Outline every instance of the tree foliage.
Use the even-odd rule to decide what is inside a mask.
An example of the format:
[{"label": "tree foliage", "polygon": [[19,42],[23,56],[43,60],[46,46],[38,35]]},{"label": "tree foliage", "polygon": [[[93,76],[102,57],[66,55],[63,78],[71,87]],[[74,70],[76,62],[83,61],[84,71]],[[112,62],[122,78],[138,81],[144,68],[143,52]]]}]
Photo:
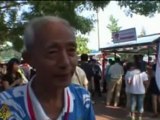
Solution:
[{"label": "tree foliage", "polygon": [[85,18],[85,17],[79,15],[78,12],[81,12],[85,10],[89,10],[93,9],[94,10],[98,8],[103,8],[110,2],[108,1],[88,1],[85,0],[81,1],[66,0],[64,1],[40,1],[30,0],[27,0],[23,1],[0,1],[0,43],[2,43],[7,40],[11,41],[16,49],[19,50],[22,48],[22,37],[25,24],[31,19],[38,16],[51,15],[62,17],[70,22],[72,26],[74,26],[76,30],[81,32],[82,33],[86,33],[90,31],[93,27],[93,20],[89,18]]},{"label": "tree foliage", "polygon": [[81,36],[77,36],[76,40],[77,44],[77,52],[79,55],[85,53],[89,53],[90,51],[87,46],[88,40],[87,38]]},{"label": "tree foliage", "polygon": [[118,19],[114,18],[112,14],[109,19],[110,22],[107,26],[108,30],[109,29],[111,33],[120,31],[121,27],[118,26]]},{"label": "tree foliage", "polygon": [[[76,30],[81,32],[82,34],[91,31],[93,27],[93,22],[95,21],[91,18],[87,18],[79,15],[78,13],[80,13],[85,10],[96,10],[99,8],[104,8],[110,1],[111,0],[105,1],[81,0],[81,1],[66,0],[62,1],[43,1],[29,0],[26,0],[22,1],[0,1],[0,44],[1,44],[5,41],[11,41],[13,44],[15,49],[19,51],[22,47],[22,41],[23,37],[22,37],[25,24],[32,18],[39,16],[48,15],[60,16],[60,17],[64,18],[70,22],[72,26],[74,26]],[[117,1],[120,6],[122,7],[129,8],[127,13],[132,16],[132,13],[148,16],[148,15],[152,15],[157,12],[160,12],[160,4],[159,0],[152,1],[148,0],[144,0],[138,1],[140,0],[128,1],[124,1],[120,0],[122,1]]]},{"label": "tree foliage", "polygon": [[160,10],[160,1],[158,0],[153,0],[155,1],[149,0],[124,0],[126,1],[122,0],[117,3],[121,6],[119,7],[123,7],[128,8],[127,13],[128,15],[132,15],[133,13],[147,16],[153,16],[157,11],[159,14]]}]

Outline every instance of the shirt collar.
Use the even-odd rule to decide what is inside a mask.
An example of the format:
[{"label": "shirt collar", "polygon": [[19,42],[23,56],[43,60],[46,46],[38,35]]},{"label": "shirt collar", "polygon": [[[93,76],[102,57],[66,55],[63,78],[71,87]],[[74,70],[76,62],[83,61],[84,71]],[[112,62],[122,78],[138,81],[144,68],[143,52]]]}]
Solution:
[{"label": "shirt collar", "polygon": [[[35,115],[36,119],[41,120],[50,120],[50,119],[46,114],[37,98],[34,93],[31,87],[32,82],[35,77],[29,82],[28,87],[29,85],[29,93],[33,107],[33,110],[37,112],[34,113],[36,113]],[[64,116],[67,111],[68,105],[69,107],[69,111],[68,111],[69,113],[73,112],[74,104],[74,97],[72,93],[69,88],[70,87],[66,87],[64,90],[64,106],[62,111],[59,116],[57,120],[61,120],[63,116]],[[67,97],[67,93],[68,93],[70,100],[70,101],[68,101]],[[69,105],[68,102],[70,103]]]}]

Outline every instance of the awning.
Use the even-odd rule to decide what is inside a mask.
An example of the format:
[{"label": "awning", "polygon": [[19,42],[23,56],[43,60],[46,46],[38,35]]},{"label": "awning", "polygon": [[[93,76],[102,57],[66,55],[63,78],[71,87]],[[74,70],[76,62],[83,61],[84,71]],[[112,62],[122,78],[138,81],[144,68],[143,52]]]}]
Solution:
[{"label": "awning", "polygon": [[[149,46],[153,44],[154,43],[156,43],[156,41],[160,40],[160,34],[155,34],[157,35],[152,35],[143,37],[137,38],[137,40],[127,42],[117,43],[113,43],[109,44],[104,48],[100,48],[101,51],[113,51],[123,48],[123,49],[126,48],[136,47],[141,46]],[[134,51],[130,49],[128,49],[126,50],[126,49],[125,50],[128,51]],[[120,51],[124,51],[124,50],[120,50]]]}]

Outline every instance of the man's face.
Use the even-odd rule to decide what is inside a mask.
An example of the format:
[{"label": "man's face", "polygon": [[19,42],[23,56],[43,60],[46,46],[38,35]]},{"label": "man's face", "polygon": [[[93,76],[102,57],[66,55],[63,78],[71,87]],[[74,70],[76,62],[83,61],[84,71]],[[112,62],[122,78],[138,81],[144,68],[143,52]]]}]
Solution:
[{"label": "man's face", "polygon": [[61,23],[56,23],[50,22],[46,24],[36,33],[35,34],[35,39],[34,47],[32,51],[31,64],[36,68],[36,72],[37,76],[40,76],[43,80],[49,84],[54,85],[54,87],[64,87],[68,86],[71,82],[71,80],[73,73],[74,73],[77,62],[76,47],[76,43],[74,35],[72,31],[66,26]]}]

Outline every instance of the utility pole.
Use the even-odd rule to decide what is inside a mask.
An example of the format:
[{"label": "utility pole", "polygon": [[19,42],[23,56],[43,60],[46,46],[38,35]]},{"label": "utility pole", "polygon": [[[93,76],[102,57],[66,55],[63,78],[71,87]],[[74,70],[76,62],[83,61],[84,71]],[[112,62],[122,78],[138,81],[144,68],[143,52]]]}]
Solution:
[{"label": "utility pole", "polygon": [[100,49],[100,42],[99,29],[99,17],[98,13],[99,11],[97,7],[96,11],[97,15],[97,34],[98,38],[97,36],[98,40],[98,49]]}]

